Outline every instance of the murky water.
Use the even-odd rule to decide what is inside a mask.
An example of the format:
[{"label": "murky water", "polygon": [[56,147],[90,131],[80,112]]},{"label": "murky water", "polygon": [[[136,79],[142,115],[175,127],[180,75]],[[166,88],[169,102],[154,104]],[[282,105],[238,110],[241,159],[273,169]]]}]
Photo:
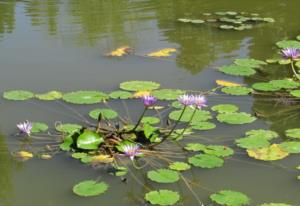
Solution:
[{"label": "murky water", "polygon": [[[222,1],[212,0],[168,0],[160,1],[134,0],[130,1],[116,0],[0,0],[0,93],[8,90],[21,88],[37,92],[52,90],[70,91],[90,89],[94,90],[111,91],[117,88],[120,82],[131,80],[150,80],[162,83],[163,87],[199,90],[206,90],[215,86],[215,79],[224,79],[247,83],[291,75],[287,72],[275,68],[266,76],[257,75],[245,79],[226,76],[215,70],[218,65],[228,64],[237,57],[249,57],[263,59],[271,57],[276,53],[275,42],[287,38],[292,38],[299,34],[299,0],[264,0],[241,1],[231,0]],[[0,205],[9,206],[68,206],[87,205],[91,206],[102,205],[144,205],[143,196],[148,188],[172,188],[181,192],[183,205],[199,205],[183,183],[171,186],[154,184],[147,179],[143,171],[134,172],[138,180],[129,177],[127,184],[103,172],[101,168],[96,170],[77,161],[62,153],[49,160],[33,159],[24,163],[15,161],[9,153],[21,148],[17,138],[11,134],[16,133],[15,124],[26,119],[46,122],[53,125],[54,121],[79,122],[78,117],[61,105],[53,103],[35,102],[11,102],[2,100],[0,102],[0,178]],[[251,205],[258,205],[265,202],[284,202],[300,206],[299,184],[296,180],[297,173],[292,169],[300,163],[299,156],[293,155],[282,161],[276,161],[276,165],[252,160],[241,154],[226,162],[224,168],[209,170],[195,169],[185,177],[197,183],[193,188],[199,197],[205,204],[209,202],[209,190],[216,191],[226,188],[244,192],[252,199]],[[202,134],[212,139],[221,138],[224,144],[232,145],[232,141],[226,140],[242,136],[249,128],[268,128],[280,132],[288,128],[299,127],[300,116],[297,110],[287,114],[274,114],[274,112],[288,107],[263,99],[248,97],[236,98],[216,97],[209,100],[211,105],[223,102],[232,102],[240,105],[242,111],[251,112],[255,111],[265,117],[248,126],[225,126],[217,123],[218,129]],[[177,23],[176,19],[184,17],[199,18],[203,12],[213,12],[226,10],[253,12],[276,19],[276,23],[259,25],[253,29],[239,32],[219,30],[208,26],[194,26]],[[176,59],[162,60],[147,58],[138,55],[119,59],[106,58],[102,55],[122,45],[129,45],[134,48],[136,53],[141,55],[160,48],[171,47],[179,48]],[[82,180],[100,177],[111,184],[108,193],[95,198],[79,198],[72,193],[72,186]],[[75,110],[84,111],[94,107],[85,108],[74,106]],[[37,148],[42,143],[34,143]]]}]

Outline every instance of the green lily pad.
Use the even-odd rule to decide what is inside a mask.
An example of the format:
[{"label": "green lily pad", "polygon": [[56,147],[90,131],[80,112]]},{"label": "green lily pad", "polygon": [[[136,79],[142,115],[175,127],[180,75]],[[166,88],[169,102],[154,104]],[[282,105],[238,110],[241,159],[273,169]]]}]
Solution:
[{"label": "green lily pad", "polygon": [[268,82],[257,82],[259,83],[254,83],[252,86],[253,89],[260,91],[279,91],[281,88],[275,85]]},{"label": "green lily pad", "polygon": [[62,142],[59,146],[61,150],[65,151],[69,151],[71,150],[71,146],[73,143],[73,141],[72,136],[68,136],[64,138],[63,143]]},{"label": "green lily pad", "polygon": [[237,139],[235,141],[237,145],[238,146],[242,148],[249,149],[255,149],[262,148],[266,147],[270,145],[270,143],[267,139],[257,136],[251,136],[249,137],[248,137]]},{"label": "green lily pad", "polygon": [[223,66],[219,68],[219,72],[220,71],[227,74],[231,75],[240,76],[250,76],[256,73],[256,71],[250,67],[241,66],[235,65],[231,65],[227,66]]},{"label": "green lily pad", "polygon": [[75,152],[77,153],[73,153],[71,156],[76,159],[81,159],[87,156],[89,154],[81,152]]},{"label": "green lily pad", "polygon": [[132,97],[132,93],[125,91],[117,90],[119,91],[114,91],[109,94],[109,97],[113,99],[128,99]]},{"label": "green lily pad", "polygon": [[48,128],[48,127],[45,123],[39,122],[34,122],[33,121],[32,126],[31,132],[34,133],[44,132],[49,129]]},{"label": "green lily pad", "polygon": [[267,140],[269,140],[279,137],[278,133],[274,132],[275,131],[261,129],[258,129],[254,130],[250,130],[246,132],[246,136],[249,137],[256,137],[263,138]]},{"label": "green lily pad", "polygon": [[293,205],[282,203],[265,203],[261,205],[259,206],[291,206]]},{"label": "green lily pad", "polygon": [[185,94],[185,91],[181,90],[169,89],[159,89],[161,90],[156,90],[152,92],[152,95],[158,99],[161,100],[175,100],[181,95]]},{"label": "green lily pad", "polygon": [[290,94],[295,97],[300,97],[300,90],[294,90],[290,91]]},{"label": "green lily pad", "polygon": [[64,133],[73,134],[75,132],[79,131],[82,127],[81,125],[75,124],[59,124],[54,128],[58,131]]},{"label": "green lily pad", "polygon": [[147,177],[151,180],[155,182],[162,183],[173,183],[178,181],[179,180],[179,176],[178,172],[172,170],[166,169],[159,169],[155,170],[149,171],[147,173]]},{"label": "green lily pad", "polygon": [[231,25],[227,25],[223,24],[225,25],[220,25],[219,27],[220,29],[229,30],[234,28],[235,27]]},{"label": "green lily pad", "polygon": [[149,81],[128,81],[120,84],[120,88],[124,90],[131,91],[149,91],[157,89],[160,87],[160,84],[155,82]]},{"label": "green lily pad", "polygon": [[225,157],[232,156],[234,154],[234,150],[229,147],[221,145],[208,145],[208,147],[207,145],[203,151],[205,153],[210,155],[214,155],[218,157]]},{"label": "green lily pad", "polygon": [[84,197],[96,196],[101,194],[107,191],[108,187],[108,185],[104,182],[98,182],[91,180],[85,180],[87,181],[83,181],[77,184],[73,187],[73,192],[78,195]]},{"label": "green lily pad", "polygon": [[151,203],[153,205],[159,205],[164,206],[173,205],[180,200],[180,195],[176,192],[168,190],[159,190],[157,191],[152,191],[145,194],[145,199]]},{"label": "green lily pad", "polygon": [[83,133],[78,136],[77,143],[77,147],[81,149],[87,149],[89,150],[98,149],[99,145],[104,141],[103,137],[102,137],[98,134],[92,131],[86,130]]},{"label": "green lily pad", "polygon": [[224,160],[214,155],[206,154],[200,154],[193,156],[189,158],[188,157],[188,162],[194,166],[202,168],[213,168],[222,167],[224,163]]},{"label": "green lily pad", "polygon": [[285,131],[286,136],[291,138],[300,139],[300,128],[295,128],[293,129],[289,129]]},{"label": "green lily pad", "polygon": [[219,114],[217,115],[217,119],[220,123],[221,122],[229,124],[243,124],[250,123],[256,120],[256,117],[254,117],[247,113],[241,112],[239,113],[229,113]]},{"label": "green lily pad", "polygon": [[189,151],[204,151],[206,147],[205,145],[198,143],[189,143],[183,148]]},{"label": "green lily pad", "polygon": [[177,21],[185,23],[191,22],[191,19],[182,18],[178,18],[180,19],[177,19]]},{"label": "green lily pad", "polygon": [[147,124],[145,123],[150,124],[156,124],[160,123],[160,119],[156,117],[148,116],[144,116],[141,121],[143,124]]},{"label": "green lily pad", "polygon": [[36,94],[35,97],[40,100],[50,101],[53,100],[61,99],[63,95],[61,92],[57,91],[49,91],[49,92],[42,94]]},{"label": "green lily pad", "polygon": [[108,95],[102,92],[96,91],[75,91],[77,92],[72,92],[64,94],[63,96],[63,100],[69,103],[78,104],[93,104],[105,101],[110,97]]},{"label": "green lily pad", "polygon": [[12,91],[7,91],[3,93],[3,98],[7,99],[8,100],[15,100],[17,101],[22,100],[26,100],[30,99],[34,97],[34,94],[32,92],[23,90],[10,90]]},{"label": "green lily pad", "polygon": [[194,121],[192,126],[191,124],[191,128],[197,130],[210,130],[216,128],[216,125],[214,123],[210,122],[197,122],[197,123],[196,125]]},{"label": "green lily pad", "polygon": [[[210,113],[209,111],[201,110],[197,110],[192,120],[192,122],[196,122],[195,124],[197,124],[197,122],[200,122],[206,121],[212,118]],[[180,120],[180,121],[185,122],[189,122],[191,119],[192,115],[194,111],[194,109],[190,108],[186,108],[186,109],[183,114]],[[174,110],[176,111],[172,111],[169,115],[169,118],[173,120],[178,120],[183,110]],[[193,124],[195,123],[191,123]]]},{"label": "green lily pad", "polygon": [[289,153],[300,153],[300,142],[294,141],[286,141],[288,142],[283,142],[278,145],[280,148]]},{"label": "green lily pad", "polygon": [[287,65],[291,63],[291,60],[289,59],[281,59],[277,62],[281,65]]},{"label": "green lily pad", "polygon": [[256,149],[247,149],[247,152],[249,156],[254,158],[255,159],[266,161],[273,161],[282,159],[288,156],[290,154],[284,150],[280,148],[278,144],[273,144],[267,147]]},{"label": "green lily pad", "polygon": [[264,21],[270,23],[274,23],[275,21],[275,19],[268,17],[263,18]]},{"label": "green lily pad", "polygon": [[299,87],[300,85],[299,83],[294,81],[290,79],[284,79],[280,80],[273,80],[269,82],[276,87],[283,89],[293,89]]},{"label": "green lily pad", "polygon": [[205,23],[205,21],[200,19],[194,19],[196,20],[191,20],[190,23],[196,24],[200,24]]},{"label": "green lily pad", "polygon": [[237,87],[224,87],[220,90],[223,92],[227,94],[234,95],[238,95],[236,96],[242,95],[246,95],[250,94],[253,90],[250,88],[239,86],[235,86]]},{"label": "green lily pad", "polygon": [[284,48],[282,49],[289,48],[296,48],[300,49],[300,43],[299,41],[291,40],[283,40],[276,43],[276,45],[280,48]]},{"label": "green lily pad", "polygon": [[118,117],[118,113],[115,111],[111,109],[95,109],[91,111],[90,110],[89,115],[90,117],[97,120],[101,112],[102,118],[107,119],[113,119],[117,117]]},{"label": "green lily pad", "polygon": [[240,192],[229,190],[222,190],[217,193],[210,195],[210,199],[217,203],[221,205],[228,206],[238,206],[249,205],[250,203],[250,199],[244,194]]},{"label": "green lily pad", "polygon": [[190,165],[184,162],[174,162],[170,164],[169,167],[169,168],[173,170],[182,171],[188,170],[192,167]]},{"label": "green lily pad", "polygon": [[263,61],[254,59],[237,59],[233,62],[237,65],[250,68],[259,68],[263,65],[267,65],[267,63]]},{"label": "green lily pad", "polygon": [[219,113],[228,113],[237,112],[239,110],[238,106],[231,104],[217,104],[219,105],[215,105],[211,108],[214,112],[215,111]]}]

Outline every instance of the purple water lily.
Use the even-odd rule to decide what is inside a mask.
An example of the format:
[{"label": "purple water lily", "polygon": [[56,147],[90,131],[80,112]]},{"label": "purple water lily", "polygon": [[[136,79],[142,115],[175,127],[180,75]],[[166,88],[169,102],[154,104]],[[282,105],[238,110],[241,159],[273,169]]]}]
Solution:
[{"label": "purple water lily", "polygon": [[206,107],[207,106],[206,104],[207,100],[206,100],[205,96],[200,95],[196,95],[195,97],[194,95],[194,106],[195,104],[196,108],[201,109],[202,107]]},{"label": "purple water lily", "polygon": [[300,58],[300,49],[296,48],[287,48],[282,50],[281,49],[282,56],[287,59],[293,59],[291,60],[298,59]]},{"label": "purple water lily", "polygon": [[190,95],[187,94],[179,96],[178,100],[182,105],[187,106],[192,106],[194,103],[194,95]]},{"label": "purple water lily", "polygon": [[148,95],[144,96],[143,95],[142,100],[143,102],[145,107],[149,107],[154,105],[157,101],[157,100],[154,96]]},{"label": "purple water lily", "polygon": [[129,144],[122,146],[123,151],[125,155],[126,156],[127,156],[132,160],[133,160],[135,156],[140,155],[142,154],[140,150],[140,146],[136,144]]},{"label": "purple water lily", "polygon": [[33,128],[32,122],[31,122],[27,120],[24,122],[20,122],[22,123],[17,124],[17,126],[21,133],[26,134],[29,136],[31,134],[32,126]]}]

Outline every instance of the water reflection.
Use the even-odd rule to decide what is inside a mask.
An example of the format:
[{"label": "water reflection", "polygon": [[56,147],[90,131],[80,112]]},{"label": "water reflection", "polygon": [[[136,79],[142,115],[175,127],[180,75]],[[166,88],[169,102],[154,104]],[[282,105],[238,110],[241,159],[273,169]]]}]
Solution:
[{"label": "water reflection", "polygon": [[12,33],[15,27],[15,9],[16,1],[12,0],[13,1],[0,1],[0,39],[4,33]]}]

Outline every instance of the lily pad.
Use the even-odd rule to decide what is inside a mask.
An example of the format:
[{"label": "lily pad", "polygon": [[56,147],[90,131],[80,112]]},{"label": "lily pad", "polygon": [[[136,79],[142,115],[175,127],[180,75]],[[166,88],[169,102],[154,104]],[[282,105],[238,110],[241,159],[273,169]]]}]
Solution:
[{"label": "lily pad", "polygon": [[217,117],[216,117],[219,122],[221,122],[229,124],[243,124],[250,123],[256,120],[256,117],[254,117],[247,113],[241,112],[239,113],[230,113],[218,114]]},{"label": "lily pad", "polygon": [[81,149],[87,149],[89,150],[98,149],[99,145],[104,141],[103,137],[102,137],[98,134],[92,131],[86,130],[83,133],[78,136],[77,143],[77,147]]},{"label": "lily pad", "polygon": [[178,172],[172,170],[166,169],[159,169],[155,170],[149,171],[147,173],[147,177],[151,180],[155,182],[162,183],[173,183],[178,181],[179,180],[179,176]]},{"label": "lily pad", "polygon": [[230,25],[226,25],[224,24],[219,26],[220,29],[229,30],[234,28],[234,26]]},{"label": "lily pad", "polygon": [[276,45],[280,48],[284,49],[289,48],[296,48],[300,49],[300,43],[299,41],[291,40],[283,40],[276,43]]},{"label": "lily pad", "polygon": [[63,95],[61,92],[57,91],[49,91],[49,92],[42,94],[36,94],[35,97],[40,100],[50,101],[53,100],[61,99]]},{"label": "lily pad", "polygon": [[153,205],[159,205],[164,206],[173,205],[180,200],[180,195],[176,192],[168,190],[159,190],[157,191],[153,191],[146,193],[145,198],[148,201]]},{"label": "lily pad", "polygon": [[293,89],[299,87],[300,85],[299,83],[294,81],[290,79],[284,79],[280,80],[273,80],[269,82],[276,87],[283,89]]},{"label": "lily pad", "polygon": [[32,126],[31,132],[34,133],[44,132],[49,129],[48,128],[48,127],[45,123],[39,122],[34,122],[33,121]]},{"label": "lily pad", "polygon": [[149,91],[157,89],[160,87],[160,84],[155,82],[149,81],[128,81],[120,84],[120,88],[124,90],[131,91]]},{"label": "lily pad", "polygon": [[148,116],[144,116],[141,121],[143,124],[147,124],[145,123],[150,124],[156,124],[160,123],[160,119],[156,117]]},{"label": "lily pad", "polygon": [[228,206],[238,206],[249,205],[250,203],[250,199],[244,194],[240,192],[229,190],[222,190],[217,193],[210,195],[210,199],[217,203],[221,205]]},{"label": "lily pad", "polygon": [[241,95],[246,95],[250,94],[253,90],[250,88],[240,86],[237,86],[233,87],[225,87],[221,89],[221,91],[227,94],[240,96]]},{"label": "lily pad", "polygon": [[55,128],[57,131],[65,133],[72,134],[75,132],[79,131],[82,127],[81,125],[75,124],[58,124]]},{"label": "lily pad", "polygon": [[263,61],[254,59],[237,59],[233,62],[236,64],[240,66],[252,68],[259,68],[263,65],[267,65],[267,63]]},{"label": "lily pad", "polygon": [[3,93],[3,98],[7,99],[8,100],[17,100],[15,101],[22,100],[26,100],[30,99],[34,97],[34,94],[32,92],[23,90],[10,90],[12,91],[7,91]]},{"label": "lily pad", "polygon": [[293,129],[289,129],[285,131],[286,136],[290,138],[300,139],[300,128],[295,128]]},{"label": "lily pad", "polygon": [[89,154],[82,152],[76,152],[71,155],[71,156],[76,159],[81,159],[87,156]]},{"label": "lily pad", "polygon": [[300,97],[300,90],[294,90],[290,91],[290,94],[295,97]]},{"label": "lily pad", "polygon": [[125,91],[117,90],[119,91],[114,91],[109,94],[109,97],[113,99],[128,99],[132,97],[132,93]]},{"label": "lily pad", "polygon": [[62,142],[59,146],[61,150],[65,151],[69,151],[71,150],[71,146],[73,143],[73,141],[72,136],[68,136],[64,138],[63,143]]},{"label": "lily pad", "polygon": [[254,83],[252,86],[253,89],[260,91],[279,91],[281,88],[275,85],[268,82],[257,82],[259,83]]},{"label": "lily pad", "polygon": [[247,152],[249,156],[259,160],[268,161],[273,161],[282,159],[288,156],[289,154],[289,153],[285,151],[278,146],[278,144],[273,144],[268,147],[266,147],[258,149],[247,149]]},{"label": "lily pad", "polygon": [[232,156],[234,154],[234,150],[229,147],[221,145],[208,145],[208,147],[207,145],[203,151],[204,153],[217,156],[218,157],[225,157]]},{"label": "lily pad", "polygon": [[270,143],[267,139],[257,136],[252,136],[248,137],[237,139],[235,141],[237,145],[238,146],[242,148],[249,149],[255,149],[267,147],[271,144]]},{"label": "lily pad", "polygon": [[192,129],[199,130],[210,130],[216,128],[216,125],[214,123],[210,122],[197,122],[197,123],[196,125],[194,121],[192,126],[191,124]]},{"label": "lily pad", "polygon": [[[196,123],[191,123],[193,124],[197,124],[197,122],[199,122],[207,121],[208,120],[212,118],[210,113],[209,111],[201,110],[197,110],[195,113],[194,118],[193,116],[192,122],[196,122]],[[188,108],[187,107],[183,114],[180,120],[180,121],[185,122],[189,122],[191,119],[192,115],[194,111],[194,109]],[[178,120],[183,110],[174,110],[176,111],[172,111],[169,115],[169,118],[173,120]]]},{"label": "lily pad", "polygon": [[190,23],[196,24],[200,24],[205,23],[205,21],[200,19],[194,19],[196,20],[191,20]]},{"label": "lily pad", "polygon": [[215,105],[211,108],[214,112],[215,111],[219,113],[228,113],[237,112],[239,110],[238,106],[231,104],[217,104],[219,105]]},{"label": "lily pad", "polygon": [[93,104],[105,101],[110,97],[108,95],[102,92],[96,91],[75,91],[77,92],[72,92],[64,94],[63,96],[63,100],[69,103],[78,104]]},{"label": "lily pad", "polygon": [[156,90],[152,92],[152,95],[158,99],[161,100],[175,100],[181,95],[185,94],[185,91],[181,90],[169,89],[159,89],[161,90]]},{"label": "lily pad", "polygon": [[227,74],[231,75],[240,76],[250,76],[256,73],[256,71],[250,67],[241,66],[235,65],[231,65],[227,66],[223,66],[219,68],[219,72],[220,71]]},{"label": "lily pad", "polygon": [[281,149],[289,153],[300,153],[300,142],[294,141],[286,141],[288,142],[283,142],[278,145]]},{"label": "lily pad", "polygon": [[194,166],[202,168],[213,168],[222,167],[224,163],[224,160],[214,155],[206,154],[200,154],[193,156],[189,158],[188,157],[188,162]]},{"label": "lily pad", "polygon": [[191,21],[191,19],[182,18],[178,18],[180,19],[177,19],[177,21],[185,23],[187,23]]},{"label": "lily pad", "polygon": [[189,151],[204,151],[206,147],[205,145],[198,143],[189,143],[183,148]]},{"label": "lily pad", "polygon": [[170,164],[169,167],[169,168],[173,170],[182,171],[188,170],[192,167],[190,165],[184,162],[174,162]]},{"label": "lily pad", "polygon": [[247,135],[245,136],[252,137],[257,137],[262,138],[268,140],[269,140],[279,137],[278,133],[274,132],[275,131],[261,129],[257,129],[255,130],[250,130],[245,133]]},{"label": "lily pad", "polygon": [[97,120],[100,114],[102,115],[102,118],[107,119],[113,119],[117,117],[118,117],[118,113],[115,111],[111,109],[95,109],[91,111],[90,110],[89,115],[90,117]]},{"label": "lily pad", "polygon": [[73,192],[78,195],[84,197],[96,196],[101,194],[105,192],[108,188],[108,185],[104,182],[98,182],[91,180],[85,180],[87,181],[83,181],[77,184],[73,187]]}]

